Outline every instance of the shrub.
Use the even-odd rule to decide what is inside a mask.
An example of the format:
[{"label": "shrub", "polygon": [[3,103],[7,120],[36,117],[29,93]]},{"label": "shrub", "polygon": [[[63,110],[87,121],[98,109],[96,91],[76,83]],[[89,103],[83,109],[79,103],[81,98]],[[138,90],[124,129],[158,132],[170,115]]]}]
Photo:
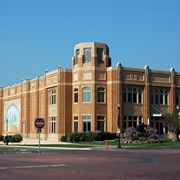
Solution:
[{"label": "shrub", "polygon": [[74,133],[68,133],[67,136],[67,142],[72,142],[72,134]]},{"label": "shrub", "polygon": [[[97,131],[94,131],[90,132],[86,132],[78,133],[80,132],[68,133],[67,135],[67,139],[66,137],[67,141],[65,142],[77,142],[82,141],[80,142],[84,141],[89,142],[97,141],[112,140],[116,138],[116,134],[115,133],[105,132]],[[62,137],[61,139],[63,140]]]},{"label": "shrub", "polygon": [[76,132],[71,134],[72,138],[72,142],[76,142],[80,141],[80,133]]},{"label": "shrub", "polygon": [[16,134],[14,135],[9,135],[4,137],[3,142],[6,143],[7,141],[10,142],[21,142],[22,140],[22,136],[20,134]]},{"label": "shrub", "polygon": [[146,130],[147,135],[149,138],[158,139],[157,129],[151,128]]},{"label": "shrub", "polygon": [[142,133],[137,130],[136,128],[130,127],[131,128],[127,128],[125,132],[125,138],[128,140],[133,140],[131,141],[136,140],[141,140],[139,141],[145,140],[150,138],[152,139],[156,139],[158,138],[157,131],[156,129],[152,128],[146,130]]},{"label": "shrub", "polygon": [[16,142],[15,139],[14,135],[13,137],[12,135],[9,139],[9,142]]},{"label": "shrub", "polygon": [[62,141],[60,142],[67,142],[67,135],[63,135],[65,136],[62,136],[60,140]]},{"label": "shrub", "polygon": [[113,139],[117,138],[117,134],[116,133],[104,132],[102,134],[102,140],[115,140]]},{"label": "shrub", "polygon": [[125,132],[125,138],[129,140],[131,140],[140,139],[138,138],[142,135],[135,129],[137,128],[131,127],[129,128],[127,128]]},{"label": "shrub", "polygon": [[91,132],[85,132],[85,141],[88,142],[93,142],[94,140],[94,134]]},{"label": "shrub", "polygon": [[24,139],[22,139],[22,135],[20,134],[16,134],[12,137],[14,138],[14,142],[20,142]]},{"label": "shrub", "polygon": [[3,135],[0,135],[0,141],[3,141],[4,137]]}]

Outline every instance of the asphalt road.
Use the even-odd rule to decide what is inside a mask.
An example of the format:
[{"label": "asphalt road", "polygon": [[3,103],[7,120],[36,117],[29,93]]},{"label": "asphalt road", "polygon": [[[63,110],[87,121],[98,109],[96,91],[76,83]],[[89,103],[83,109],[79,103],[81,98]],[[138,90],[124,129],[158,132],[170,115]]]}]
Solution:
[{"label": "asphalt road", "polygon": [[121,180],[133,179],[144,180],[148,179],[167,180],[173,180],[180,179],[180,149],[168,150],[122,150],[124,149],[116,150],[110,150],[102,149],[100,150],[42,150],[41,154],[35,153],[11,154],[0,154],[0,179],[5,180],[13,179],[14,180],[37,180],[35,179],[42,180],[40,179],[54,180],[58,179],[63,180],[116,180],[123,179]]}]

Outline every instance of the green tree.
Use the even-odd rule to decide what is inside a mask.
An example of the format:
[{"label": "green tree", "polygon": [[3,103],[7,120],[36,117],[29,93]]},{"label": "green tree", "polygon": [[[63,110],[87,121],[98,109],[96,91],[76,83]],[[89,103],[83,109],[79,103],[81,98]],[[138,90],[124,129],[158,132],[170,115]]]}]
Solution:
[{"label": "green tree", "polygon": [[180,116],[178,112],[173,112],[172,114],[168,115],[166,115],[165,120],[166,123],[168,128],[168,131],[172,133],[172,141],[179,140],[180,124]]}]

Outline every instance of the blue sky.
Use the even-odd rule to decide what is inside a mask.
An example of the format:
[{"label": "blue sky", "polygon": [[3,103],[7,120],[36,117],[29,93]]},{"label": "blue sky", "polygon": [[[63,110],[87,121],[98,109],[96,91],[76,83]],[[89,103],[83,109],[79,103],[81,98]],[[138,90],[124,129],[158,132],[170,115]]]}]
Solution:
[{"label": "blue sky", "polygon": [[37,76],[43,76],[46,68],[50,71],[57,69],[59,64],[64,68],[71,68],[71,63],[75,44],[83,42],[99,42],[106,43],[110,49],[110,56],[112,59],[112,65],[115,66],[120,61],[124,67],[144,68],[146,64],[152,69],[169,71],[173,66],[176,71],[180,72],[180,0],[0,0],[0,86],[5,87],[16,83],[20,83],[22,79],[28,78],[33,79]]}]

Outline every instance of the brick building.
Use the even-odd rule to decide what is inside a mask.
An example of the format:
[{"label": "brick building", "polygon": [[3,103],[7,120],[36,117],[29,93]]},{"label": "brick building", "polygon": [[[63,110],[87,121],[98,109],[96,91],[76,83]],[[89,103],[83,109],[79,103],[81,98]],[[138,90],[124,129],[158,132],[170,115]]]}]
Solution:
[{"label": "brick building", "polygon": [[103,43],[89,42],[91,43],[81,43],[75,46],[74,50],[74,54],[72,58],[72,69],[65,69],[60,66],[56,70],[49,72],[46,70],[43,77],[37,77],[31,80],[29,79],[23,80],[18,84],[6,87],[0,87],[0,134],[13,134],[20,133],[23,137],[30,138],[38,138],[37,130],[34,126],[34,118],[45,118],[46,125],[41,134],[41,138],[44,139],[59,141],[61,136],[69,132],[93,131],[97,130],[113,132],[117,132],[118,125],[120,124],[121,132],[128,127],[136,126],[140,123],[148,124],[157,129],[159,134],[164,134],[168,132],[162,121],[165,114],[170,114],[176,109],[176,105],[180,105],[180,73],[176,72],[174,68],[169,71],[163,71],[153,70],[146,66],[142,69],[123,67],[121,63],[118,63],[117,66],[111,66],[111,59],[109,56],[109,49],[107,45]]}]

